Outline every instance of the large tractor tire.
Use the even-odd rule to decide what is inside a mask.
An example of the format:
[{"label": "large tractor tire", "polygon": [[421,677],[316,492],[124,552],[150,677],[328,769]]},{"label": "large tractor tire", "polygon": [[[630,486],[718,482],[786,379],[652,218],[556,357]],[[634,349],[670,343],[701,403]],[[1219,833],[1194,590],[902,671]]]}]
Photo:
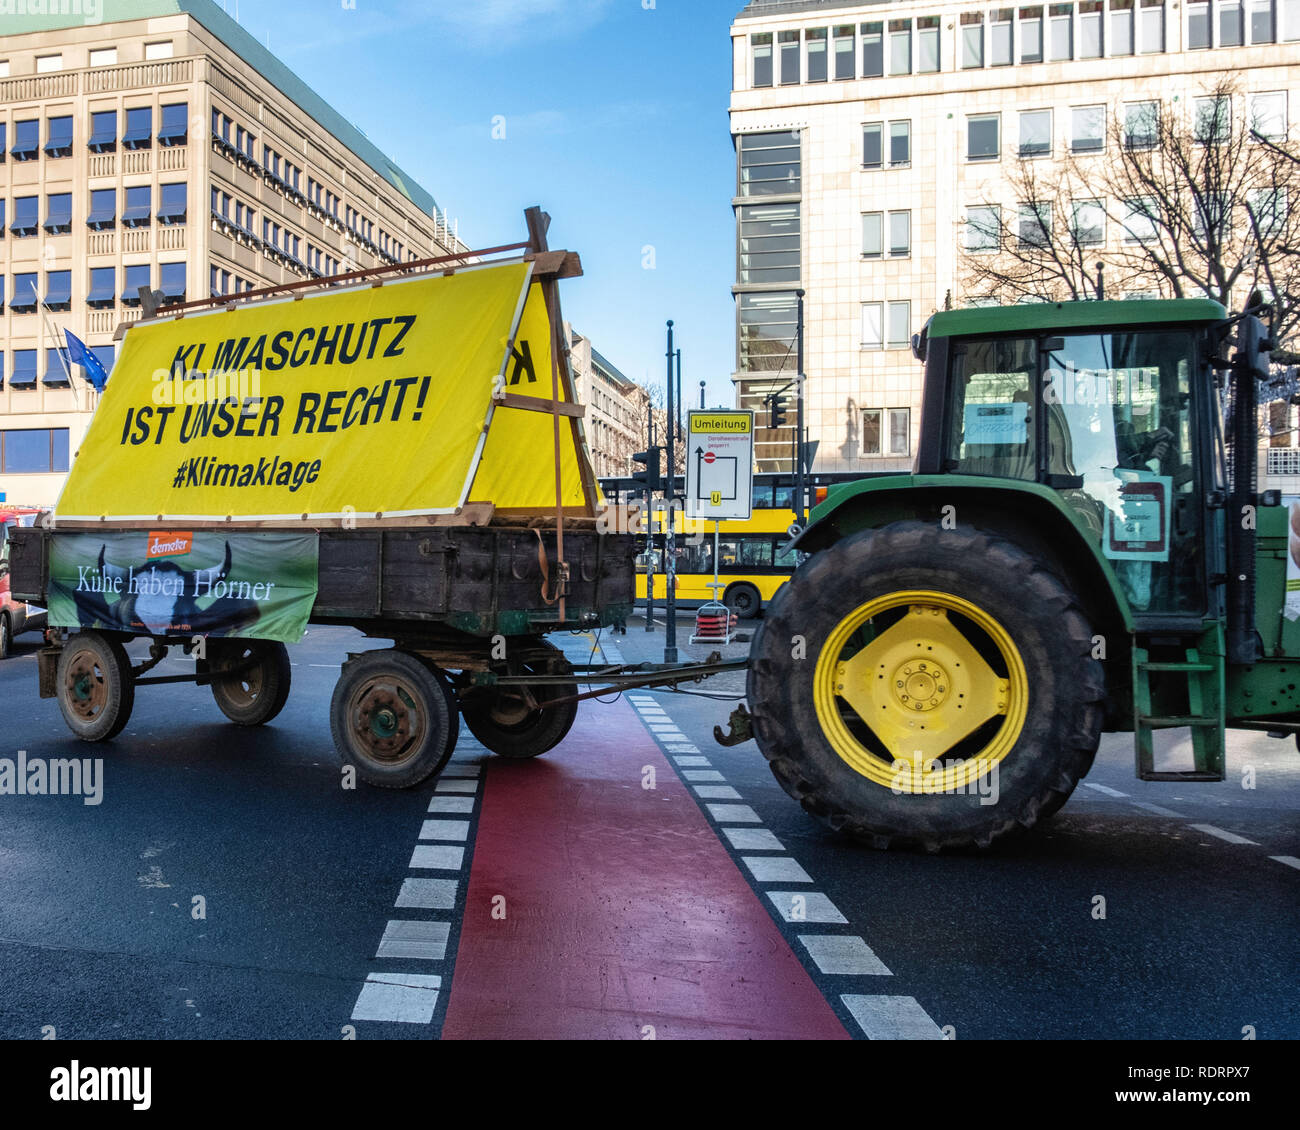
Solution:
[{"label": "large tractor tire", "polygon": [[1034,824],[1060,806],[1092,765],[1103,719],[1104,680],[1100,663],[1092,657],[1093,631],[1077,597],[1040,559],[995,533],[906,520],[854,535],[813,556],[778,593],[754,642],[747,688],[758,744],[783,788],[829,826],[878,848],[918,845],[929,851],[988,844]]},{"label": "large tractor tire", "polygon": [[207,660],[214,701],[230,721],[242,726],[258,726],[273,720],[286,704],[291,688],[291,664],[285,644],[266,640],[212,639],[207,641]]},{"label": "large tractor tire", "polygon": [[0,611],[0,660],[9,658],[12,642],[11,624],[8,613]]},{"label": "large tractor tire", "polygon": [[133,709],[135,685],[130,661],[121,643],[96,631],[84,631],[70,638],[60,652],[56,670],[56,698],[65,722],[76,737],[89,743],[112,740],[126,727]]},{"label": "large tractor tire", "polygon": [[[580,693],[575,682],[527,687],[507,687],[474,692],[461,699],[462,715],[471,733],[491,752],[509,759],[526,759],[540,756],[559,744],[568,733],[577,717],[579,703],[573,700],[554,707],[545,704]],[[547,640],[529,646],[534,653],[508,666],[509,673],[561,676],[572,675],[572,666],[560,650]]]},{"label": "large tractor tire", "polygon": [[343,666],[331,700],[331,732],[343,761],[354,768],[359,779],[372,786],[391,788],[414,787],[440,771],[450,757],[456,717],[451,695],[443,680],[418,656],[396,649],[365,652],[350,658]]}]

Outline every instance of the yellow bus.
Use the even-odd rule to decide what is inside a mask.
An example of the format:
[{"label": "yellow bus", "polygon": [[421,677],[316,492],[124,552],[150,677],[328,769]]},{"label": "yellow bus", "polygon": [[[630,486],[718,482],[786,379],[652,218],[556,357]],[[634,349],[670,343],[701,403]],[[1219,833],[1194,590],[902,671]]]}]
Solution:
[{"label": "yellow bus", "polygon": [[[718,596],[744,620],[757,616],[792,574],[805,554],[784,548],[791,539],[789,528],[797,520],[793,509],[793,487],[789,474],[755,474],[753,507],[751,519],[722,521],[718,538],[718,582],[725,586]],[[688,608],[715,599],[711,585],[714,580],[714,524],[710,521],[694,522],[679,511],[677,516],[676,553],[676,599]],[[636,600],[645,601],[649,577],[653,577],[653,593],[655,602],[666,600],[665,536],[656,532],[637,557]],[[604,479],[600,485],[609,502],[628,502],[638,486],[629,479]],[[857,479],[860,475],[817,474],[809,477],[809,491],[841,479]],[[657,529],[662,529],[666,513],[662,502],[656,502],[654,516]]]}]

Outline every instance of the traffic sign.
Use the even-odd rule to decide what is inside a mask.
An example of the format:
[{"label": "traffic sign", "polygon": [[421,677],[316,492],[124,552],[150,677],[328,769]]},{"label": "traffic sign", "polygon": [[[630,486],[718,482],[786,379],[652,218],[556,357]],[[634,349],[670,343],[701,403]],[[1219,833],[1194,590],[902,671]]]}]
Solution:
[{"label": "traffic sign", "polygon": [[752,411],[722,410],[688,412],[686,476],[686,515],[692,518],[710,520],[750,518],[752,511],[752,491],[754,416]]}]

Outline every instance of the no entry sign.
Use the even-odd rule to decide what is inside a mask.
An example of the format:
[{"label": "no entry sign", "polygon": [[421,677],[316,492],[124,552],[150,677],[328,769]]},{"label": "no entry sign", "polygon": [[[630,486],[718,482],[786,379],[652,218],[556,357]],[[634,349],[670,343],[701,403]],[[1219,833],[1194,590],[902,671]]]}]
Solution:
[{"label": "no entry sign", "polygon": [[690,517],[711,520],[750,518],[752,510],[753,413],[749,411],[693,411],[688,414],[686,480],[686,514]]}]

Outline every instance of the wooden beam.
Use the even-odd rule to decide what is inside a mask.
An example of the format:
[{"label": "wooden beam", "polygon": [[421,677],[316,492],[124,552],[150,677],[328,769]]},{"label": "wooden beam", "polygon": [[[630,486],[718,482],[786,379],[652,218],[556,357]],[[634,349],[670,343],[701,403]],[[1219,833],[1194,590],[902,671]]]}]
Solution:
[{"label": "wooden beam", "polygon": [[579,253],[561,250],[527,254],[524,259],[534,262],[534,279],[550,278],[559,279],[578,277],[584,275]]},{"label": "wooden beam", "polygon": [[494,403],[502,407],[548,413],[557,412],[560,416],[573,417],[585,417],[586,405],[561,402],[554,402],[549,399],[509,393],[501,393],[493,397]]}]

